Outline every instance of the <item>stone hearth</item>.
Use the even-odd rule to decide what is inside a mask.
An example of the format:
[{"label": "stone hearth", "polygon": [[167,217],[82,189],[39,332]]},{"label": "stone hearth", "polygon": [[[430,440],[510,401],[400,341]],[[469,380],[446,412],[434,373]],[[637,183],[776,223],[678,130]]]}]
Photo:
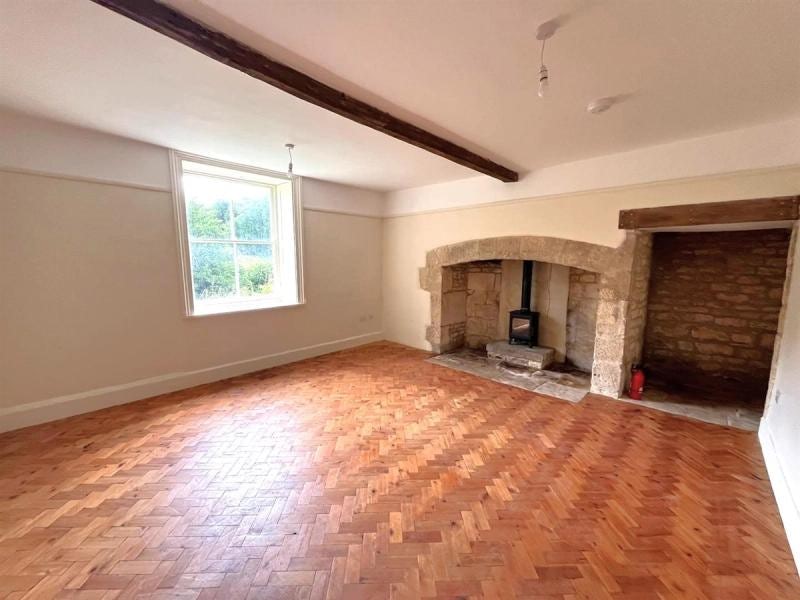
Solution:
[{"label": "stone hearth", "polygon": [[531,347],[520,345],[513,345],[505,341],[495,341],[486,345],[486,352],[489,359],[497,360],[515,366],[535,370],[540,370],[548,368],[554,362],[554,349],[537,346]]},{"label": "stone hearth", "polygon": [[464,372],[501,383],[574,403],[580,402],[589,391],[590,377],[586,373],[565,367],[535,370],[519,367],[491,359],[482,351],[464,348],[454,352],[431,357],[427,360],[434,364]]}]

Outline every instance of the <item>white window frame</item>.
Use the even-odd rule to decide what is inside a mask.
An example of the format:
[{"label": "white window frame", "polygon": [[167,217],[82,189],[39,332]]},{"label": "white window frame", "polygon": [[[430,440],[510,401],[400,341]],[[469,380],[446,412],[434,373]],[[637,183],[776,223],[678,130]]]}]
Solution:
[{"label": "white window frame", "polygon": [[[199,317],[258,310],[266,310],[305,304],[303,284],[302,223],[301,178],[284,173],[215,159],[171,149],[170,154],[174,212],[186,317]],[[279,210],[277,189],[273,189],[270,202],[272,206],[271,227],[269,243],[272,249],[274,278],[280,290],[267,296],[252,298],[221,299],[205,301],[200,307],[195,304],[187,217],[183,180],[184,172],[224,178],[224,175],[214,175],[190,170],[184,171],[183,161],[187,161],[281,180],[291,183],[293,226],[291,231],[295,256],[293,274],[283,267],[282,253],[292,250],[288,242],[282,242],[280,238],[286,238],[281,233],[287,226],[281,216],[283,211]],[[235,253],[237,244],[260,244],[243,240],[211,240],[201,240],[210,243],[218,242],[233,243]],[[296,285],[296,295],[293,289],[286,291],[287,282]],[[249,180],[232,178],[237,182]]]}]

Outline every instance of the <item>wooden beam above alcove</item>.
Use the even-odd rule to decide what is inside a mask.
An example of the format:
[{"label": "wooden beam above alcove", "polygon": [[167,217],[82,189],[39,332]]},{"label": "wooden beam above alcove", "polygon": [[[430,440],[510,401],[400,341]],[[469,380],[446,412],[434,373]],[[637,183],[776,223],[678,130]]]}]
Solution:
[{"label": "wooden beam above alcove", "polygon": [[800,217],[800,196],[784,196],[780,197],[679,205],[623,210],[619,214],[619,228],[628,230],[717,225],[734,225],[732,224],[779,222],[795,220]]},{"label": "wooden beam above alcove", "polygon": [[177,11],[154,0],[91,0],[94,2],[164,35],[209,57],[310,103],[461,165],[504,182],[518,182],[518,173],[491,160],[390,114],[327,85],[291,67],[272,59],[256,50]]}]

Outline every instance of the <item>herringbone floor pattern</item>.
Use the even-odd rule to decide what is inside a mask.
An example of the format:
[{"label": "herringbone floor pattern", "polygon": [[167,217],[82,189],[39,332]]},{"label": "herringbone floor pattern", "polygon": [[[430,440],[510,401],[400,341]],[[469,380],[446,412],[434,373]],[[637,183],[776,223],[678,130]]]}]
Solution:
[{"label": "herringbone floor pattern", "polygon": [[382,343],[0,436],[0,598],[79,598],[366,599],[461,598],[660,599],[800,599],[800,584],[791,561],[754,434],[686,420],[591,396],[576,406],[425,363],[422,352]]}]

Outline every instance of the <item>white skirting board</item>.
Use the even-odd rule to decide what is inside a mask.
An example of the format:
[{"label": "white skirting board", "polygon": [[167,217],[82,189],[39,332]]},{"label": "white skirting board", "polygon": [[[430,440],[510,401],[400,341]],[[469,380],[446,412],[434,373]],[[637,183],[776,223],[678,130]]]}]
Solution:
[{"label": "white skirting board", "polygon": [[138,400],[277,366],[381,340],[383,336],[382,332],[372,332],[365,334],[341,339],[193,371],[171,373],[126,383],[38,401],[0,410],[0,432],[12,430],[72,416]]},{"label": "white skirting board", "polygon": [[[800,575],[800,498],[795,497],[775,446],[767,424],[763,418],[759,427],[758,434],[770,481],[791,550],[794,557],[796,566]],[[791,458],[797,461],[797,456]],[[800,493],[799,489],[794,493]]]}]

